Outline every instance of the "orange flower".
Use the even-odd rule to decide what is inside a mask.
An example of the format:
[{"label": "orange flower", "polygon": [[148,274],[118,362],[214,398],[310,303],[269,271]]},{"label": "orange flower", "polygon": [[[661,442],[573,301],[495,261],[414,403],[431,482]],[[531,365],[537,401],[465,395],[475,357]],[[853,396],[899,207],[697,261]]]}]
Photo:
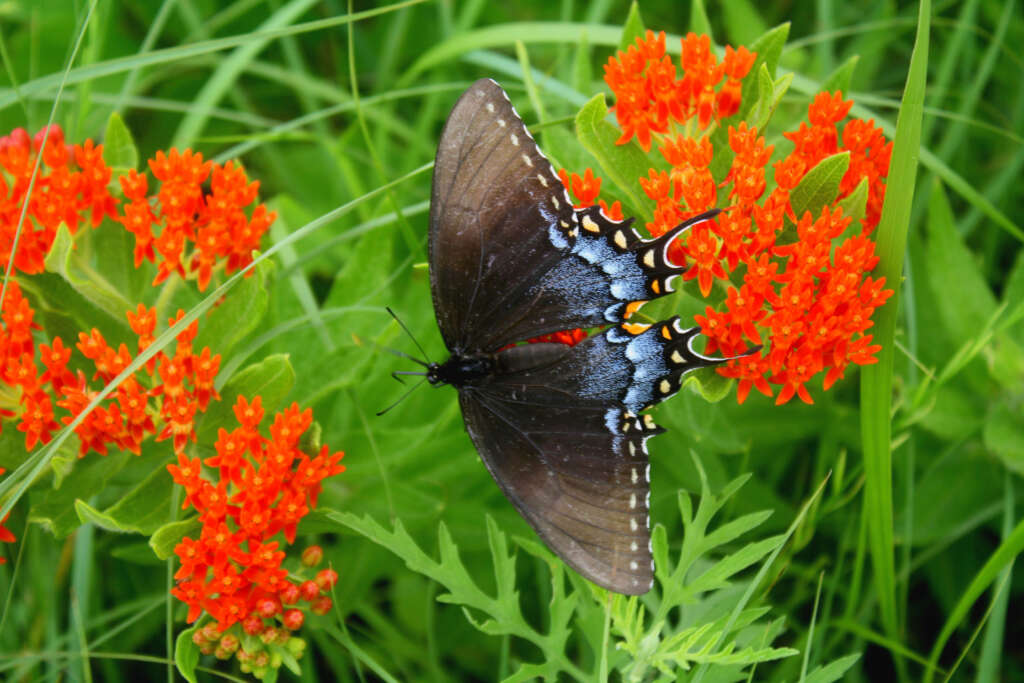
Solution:
[{"label": "orange flower", "polygon": [[[202,477],[199,459],[190,460],[179,454],[179,464],[167,466],[175,481],[185,487],[186,505],[196,507],[203,526],[198,540],[186,538],[174,549],[183,564],[174,576],[179,582],[172,594],[189,605],[189,621],[194,621],[204,610],[212,616],[221,632],[244,620],[248,634],[256,635],[282,618],[281,605],[294,602],[299,591],[282,566],[286,554],[273,537],[282,532],[287,543],[293,543],[299,521],[314,507],[324,478],[343,472],[342,453],[330,454],[326,446],[312,459],[298,448],[299,441],[312,422],[312,412],[293,405],[274,417],[269,440],[257,432],[263,416],[259,395],[251,403],[240,395],[234,409],[241,425],[230,432],[221,428],[215,446],[216,454],[205,459],[205,464],[220,473],[215,483]],[[305,596],[310,602],[322,596],[319,587],[314,595]]]},{"label": "orange flower", "polygon": [[[689,34],[682,40],[679,77],[664,52],[665,35],[648,32],[625,51],[618,52],[605,66],[605,79],[615,95],[614,111],[622,132],[618,145],[636,138],[645,151],[656,145],[669,170],[654,165],[637,183],[653,204],[647,228],[653,236],[661,235],[689,217],[718,206],[718,188],[728,188],[729,206],[712,221],[696,226],[668,248],[670,261],[689,264],[682,279],[697,280],[702,296],[710,296],[715,280],[725,281],[726,298],[717,311],[710,306],[696,320],[708,338],[707,351],[735,355],[762,343],[764,349],[719,367],[720,374],[738,379],[737,400],[743,403],[752,388],[771,397],[773,384],[781,386],[775,402],[784,404],[794,396],[812,402],[806,383],[822,371],[827,390],[851,364],[872,363],[878,348],[867,334],[874,310],[893,293],[867,275],[877,263],[873,242],[867,237],[879,220],[892,148],[872,121],[851,120],[843,125],[852,105],[838,93],[819,93],[808,106],[808,121],[782,136],[793,144],[792,152],[774,162],[774,186],[770,188],[767,170],[775,151],[759,131],[742,122],[727,129],[731,160],[719,186],[710,173],[715,155],[709,131],[739,111],[743,80],[749,73],[757,56],[746,49],[727,47],[722,61],[712,52],[709,37]],[[851,159],[834,202],[812,213],[796,216],[789,196],[811,169],[828,156],[846,151]],[[859,235],[845,236],[850,220],[837,205],[867,180],[868,197]],[[562,171],[563,183],[592,205],[598,190],[588,169],[583,178]],[[786,231],[788,218],[796,227],[797,239],[778,240]]]},{"label": "orange flower", "polygon": [[[117,219],[137,239],[134,254],[136,267],[144,261],[156,262],[158,271],[153,284],[159,284],[175,273],[184,278],[194,277],[201,292],[207,288],[215,269],[223,262],[226,275],[247,266],[262,237],[277,216],[260,203],[247,218],[244,208],[255,202],[259,184],[248,180],[243,170],[233,162],[220,166],[187,149],[183,152],[173,149],[166,154],[160,150],[148,163],[155,178],[161,182],[157,195],[159,210],[154,212],[147,194],[147,177],[133,170],[119,178],[122,190],[129,201]],[[203,185],[209,179],[210,193],[204,193]]]},{"label": "orange flower", "polygon": [[[196,357],[191,350],[196,327],[192,324],[179,337],[175,355],[157,354],[143,370],[149,377],[144,384],[135,376],[128,377],[116,389],[113,397],[96,408],[75,430],[80,442],[80,458],[92,450],[105,455],[109,444],[140,455],[142,443],[148,434],[158,434],[158,440],[173,437],[175,449],[180,451],[188,441],[195,438],[192,423],[196,410],[205,410],[209,401],[217,396],[213,386],[220,360],[206,348]],[[81,371],[76,375],[67,368],[73,352],[57,336],[51,344],[39,344],[39,352],[45,371],[39,375],[34,358],[36,350],[30,333],[34,313],[13,282],[5,306],[5,326],[0,328],[0,378],[4,384],[22,389],[16,405],[21,407],[18,429],[26,434],[26,449],[30,450],[40,443],[46,444],[61,424],[70,424],[88,405],[95,394]],[[124,343],[114,350],[97,329],[79,334],[78,351],[95,366],[94,378],[109,383],[131,363],[133,357]],[[152,343],[155,327],[155,310],[140,305],[136,311],[127,314],[131,328],[139,337],[140,351]],[[0,405],[0,418],[18,415],[10,406]],[[153,418],[157,413],[163,423],[159,429]],[[56,417],[54,406],[66,412]]]},{"label": "orange flower", "polygon": [[[88,220],[95,227],[107,216],[114,217],[116,202],[107,189],[111,172],[102,159],[102,145],[93,145],[92,141],[71,147],[65,144],[63,133],[59,126],[54,125],[40,131],[32,140],[24,129],[18,128],[0,139],[0,167],[5,173],[0,173],[0,264],[6,266],[10,258],[25,201],[28,208],[18,241],[18,250],[14,257],[14,268],[25,274],[43,272],[45,259],[61,222],[74,234],[82,221],[82,212],[88,212]],[[42,161],[31,198],[28,194],[29,184],[41,149]]]},{"label": "orange flower", "polygon": [[694,263],[684,272],[683,279],[687,281],[697,278],[702,295],[706,297],[710,292],[714,277],[724,279],[726,275],[718,256],[718,245],[706,223],[697,224],[691,231],[686,244],[686,253]]},{"label": "orange flower", "polygon": [[[625,144],[635,137],[645,152],[650,149],[653,135],[666,135],[676,123],[683,124],[696,115],[700,129],[707,129],[711,123],[734,115],[739,111],[743,79],[752,67],[756,54],[742,47],[738,50],[727,47],[724,61],[720,63],[710,48],[710,38],[689,33],[682,41],[681,59],[682,77],[677,79],[675,67],[665,52],[665,34],[647,31],[644,37],[636,39],[636,44],[612,57],[605,66],[605,80],[615,95],[614,111],[622,133],[617,144]],[[727,77],[725,84],[716,92],[723,77]]]}]

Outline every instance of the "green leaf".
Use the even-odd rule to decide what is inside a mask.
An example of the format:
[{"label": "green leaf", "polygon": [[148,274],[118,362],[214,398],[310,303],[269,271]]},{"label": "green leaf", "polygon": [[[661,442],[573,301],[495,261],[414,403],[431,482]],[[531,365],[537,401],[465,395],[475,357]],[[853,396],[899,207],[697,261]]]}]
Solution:
[{"label": "green leaf", "polygon": [[639,5],[636,0],[632,1],[628,15],[623,27],[618,49],[625,52],[634,42],[638,38],[643,38],[645,29],[640,13]]},{"label": "green leaf", "polygon": [[138,152],[131,133],[118,113],[113,111],[108,120],[103,143],[103,158],[106,164],[112,168],[114,175],[138,168]]},{"label": "green leaf", "polygon": [[81,522],[76,507],[76,501],[89,498],[101,490],[112,477],[125,467],[133,456],[123,452],[115,452],[105,457],[91,451],[87,456],[75,463],[73,472],[64,478],[59,489],[51,489],[44,487],[37,487],[30,495],[29,521],[41,525],[61,540],[77,528]]},{"label": "green leaf", "polygon": [[[912,528],[912,544],[923,549],[947,542],[963,534],[965,530],[983,523],[994,513],[993,505],[999,508],[999,492],[1002,486],[1005,470],[997,460],[961,449],[947,454],[931,463],[919,476],[916,483],[912,510],[902,512],[896,519],[895,529],[906,530],[907,514],[911,514]],[[971,481],[971,487],[962,486],[963,481]],[[957,496],[950,496],[949,491],[958,491]],[[938,500],[943,501],[941,505],[934,504]]]},{"label": "green leaf", "polygon": [[693,0],[691,4],[688,31],[698,34],[705,34],[712,37],[712,31],[709,19],[707,15],[706,8],[703,0]]},{"label": "green leaf", "polygon": [[927,414],[922,416],[920,423],[923,428],[948,441],[956,441],[967,437],[974,433],[982,424],[985,406],[979,404],[974,395],[955,385],[951,385],[947,383],[938,390]]},{"label": "green leaf", "polygon": [[809,171],[791,193],[790,198],[791,205],[795,216],[799,221],[808,210],[815,219],[820,214],[821,208],[834,202],[839,192],[840,183],[849,166],[850,157],[849,152],[845,151],[825,158]]},{"label": "green leaf", "polygon": [[724,15],[724,22],[728,32],[730,41],[734,44],[745,44],[757,38],[758,34],[764,33],[767,28],[763,19],[754,4],[749,0],[731,0],[720,5]]},{"label": "green leaf", "polygon": [[82,524],[93,523],[100,528],[110,531],[119,532],[126,532],[131,530],[122,528],[119,523],[112,518],[89,505],[81,500],[75,500],[75,508],[77,513]]},{"label": "green leaf", "polygon": [[119,498],[118,502],[102,513],[83,501],[76,501],[76,509],[82,522],[92,522],[105,530],[123,533],[138,533],[146,535],[152,534],[165,523],[169,514],[173,480],[163,464],[154,468],[148,465],[153,471],[128,492]]},{"label": "green leaf", "polygon": [[842,208],[844,216],[852,217],[851,225],[847,230],[854,230],[858,235],[860,232],[860,222],[866,215],[866,204],[868,197],[868,179],[863,177],[861,181],[851,193],[838,202],[839,207]]},{"label": "green leaf", "polygon": [[65,340],[75,340],[79,332],[97,327],[106,339],[114,340],[121,334],[129,334],[126,319],[115,320],[106,316],[98,316],[94,304],[82,295],[61,275],[51,272],[44,272],[33,276],[31,282],[31,294],[36,295],[33,299],[33,307],[36,312],[35,321],[40,323],[50,337],[59,336]]},{"label": "green leaf", "polygon": [[864,455],[864,486],[863,507],[866,520],[868,542],[881,621],[888,637],[900,639],[899,615],[897,605],[893,533],[892,401],[895,362],[894,343],[898,317],[899,286],[905,255],[919,157],[921,153],[921,130],[925,89],[927,81],[931,4],[929,0],[923,0],[919,5],[917,32],[898,118],[881,220],[875,234],[879,259],[876,275],[884,278],[896,292],[874,315],[874,342],[881,345],[877,363],[861,368],[861,431]]},{"label": "green leaf", "polygon": [[[126,311],[134,309],[135,305],[126,298],[114,285],[107,276],[109,271],[98,270],[85,264],[80,252],[76,252],[74,239],[66,225],[62,223],[58,229],[50,250],[45,259],[45,269],[61,276],[75,291],[112,318],[123,321]],[[131,258],[130,248],[127,257]]]},{"label": "green leaf", "polygon": [[301,677],[302,673],[301,666],[287,647],[288,646],[271,645],[268,649],[280,657],[283,665],[297,677]]},{"label": "green leaf", "polygon": [[53,488],[57,489],[61,488],[64,478],[70,474],[79,460],[78,454],[80,449],[80,442],[77,434],[71,434],[69,438],[62,444],[58,451],[52,458],[50,462],[50,467],[54,474],[54,481]]},{"label": "green leaf", "polygon": [[852,654],[841,658],[822,666],[818,666],[813,670],[803,679],[803,683],[831,683],[842,679],[845,674],[860,658],[861,654]]},{"label": "green leaf", "polygon": [[788,90],[793,80],[793,73],[785,73],[778,81],[773,81],[766,65],[762,64],[756,75],[758,86],[758,95],[757,100],[750,108],[745,117],[749,127],[757,128],[758,132],[763,132],[783,97]]},{"label": "green leaf", "polygon": [[[970,608],[983,592],[999,578],[999,574],[1006,568],[1013,565],[1014,561],[1024,550],[1024,520],[1021,520],[1005,538],[995,551],[991,554],[983,567],[976,573],[967,587],[960,592],[960,597],[955,606],[949,613],[941,631],[934,644],[929,657],[929,666],[924,680],[928,683],[932,680],[939,657],[949,639],[960,626],[965,623]],[[1009,586],[1003,585],[1001,590],[1010,590]]]},{"label": "green leaf", "polygon": [[841,91],[845,97],[849,98],[850,86],[855,68],[861,57],[855,54],[849,58],[841,65],[832,72],[823,82],[820,91],[827,92]]},{"label": "green leaf", "polygon": [[754,103],[754,98],[758,90],[758,78],[752,78],[749,74],[758,74],[761,70],[762,65],[766,67],[769,76],[774,79],[777,66],[786,42],[791,25],[787,22],[769,30],[747,47],[753,52],[757,52],[757,56],[748,75],[743,81],[739,116],[745,120]]},{"label": "green leaf", "polygon": [[201,445],[212,445],[216,440],[218,429],[232,427],[237,424],[233,409],[239,396],[245,396],[248,401],[252,401],[257,396],[261,396],[265,415],[269,416],[278,409],[294,385],[295,375],[287,355],[275,354],[236,373],[220,391],[220,400],[212,402],[203,415],[196,428],[197,440]]},{"label": "green leaf", "polygon": [[[544,655],[542,662],[526,666],[553,680],[571,665],[566,658],[565,652],[569,630],[563,626],[566,622],[565,604],[549,613],[549,626],[542,632],[535,629],[526,621],[521,609],[515,583],[515,556],[509,553],[506,537],[493,520],[487,517],[488,538],[497,586],[493,596],[482,590],[470,575],[464,565],[458,549],[446,525],[442,523],[439,528],[438,539],[440,560],[435,560],[421,549],[408,533],[400,520],[395,521],[394,531],[387,530],[369,516],[360,517],[348,512],[332,512],[327,515],[337,523],[353,530],[396,554],[412,569],[441,584],[445,592],[437,596],[438,601],[464,606],[465,617],[478,630],[493,635],[514,635],[532,642]],[[552,604],[565,600],[560,581],[553,580],[554,595]],[[477,621],[470,609],[479,611],[489,617],[483,621]]]},{"label": "green leaf", "polygon": [[1000,458],[1006,466],[1019,474],[1024,474],[1024,413],[1019,402],[1011,402],[1004,400],[990,407],[984,424],[983,437],[985,445],[988,449]]},{"label": "green leaf", "polygon": [[996,300],[979,270],[974,256],[964,243],[955,226],[955,220],[943,186],[937,180],[933,185],[929,203],[928,219],[925,223],[927,238],[927,277],[939,305],[939,315],[954,342],[958,344],[972,338],[987,325],[996,310]]},{"label": "green leaf", "polygon": [[649,159],[634,140],[622,146],[615,143],[621,135],[619,130],[605,119],[608,113],[605,97],[602,93],[595,96],[577,112],[575,121],[577,136],[582,144],[598,161],[605,176],[624,194],[632,214],[641,216],[648,221],[653,219],[653,214],[642,196],[638,182],[639,177],[646,177],[651,166]]},{"label": "green leaf", "polygon": [[572,77],[573,79],[573,86],[578,92],[585,93],[590,91],[592,87],[593,77],[591,58],[591,53],[586,31],[584,31],[581,35],[574,54]]},{"label": "green leaf", "polygon": [[191,683],[198,683],[195,670],[199,663],[200,653],[198,646],[192,640],[193,634],[201,627],[197,624],[179,633],[175,641],[174,659],[176,668],[181,676]]},{"label": "green leaf", "polygon": [[1018,253],[1014,264],[1006,281],[1003,294],[1003,301],[1013,306],[1024,302],[1024,250],[1018,251]]},{"label": "green leaf", "polygon": [[[757,54],[748,76],[743,79],[742,84],[740,109],[736,115],[725,120],[712,135],[712,144],[716,151],[710,167],[713,177],[719,181],[725,178],[734,158],[734,154],[728,145],[728,127],[733,121],[747,120],[751,110],[760,102],[759,91],[762,86],[759,74],[764,70],[773,81],[773,88],[788,89],[793,76],[789,74],[774,82],[776,67],[789,32],[789,24],[785,23],[768,31],[750,45],[749,49]],[[767,108],[759,108],[758,119],[764,118]]]},{"label": "green leaf", "polygon": [[265,261],[256,266],[249,277],[244,278],[229,292],[221,303],[210,310],[209,314],[201,321],[194,345],[197,350],[208,346],[213,354],[220,354],[224,360],[236,343],[256,328],[266,313],[268,302],[268,295],[265,285],[268,276],[273,266],[271,261]]},{"label": "green leaf", "polygon": [[690,386],[698,392],[702,398],[710,403],[717,403],[729,395],[734,384],[734,380],[720,375],[715,368],[701,368],[686,375],[682,387]]},{"label": "green leaf", "polygon": [[197,518],[193,518],[169,523],[159,528],[149,539],[149,545],[157,557],[163,561],[174,557],[174,548],[186,537],[197,533],[200,529],[201,525]]}]

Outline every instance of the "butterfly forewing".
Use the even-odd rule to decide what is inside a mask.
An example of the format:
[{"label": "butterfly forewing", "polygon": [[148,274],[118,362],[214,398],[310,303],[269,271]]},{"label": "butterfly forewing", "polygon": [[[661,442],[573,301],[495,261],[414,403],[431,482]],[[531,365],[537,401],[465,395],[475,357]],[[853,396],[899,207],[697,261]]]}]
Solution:
[{"label": "butterfly forewing", "polygon": [[501,87],[486,78],[474,84],[457,102],[443,130],[435,163],[429,241],[432,294],[438,321],[447,347],[455,352],[492,351],[514,342],[552,332],[623,322],[630,313],[629,305],[670,293],[670,279],[684,271],[666,261],[667,244],[692,224],[712,215],[701,215],[655,240],[642,240],[627,221],[612,221],[596,207],[574,210],[561,181],[524,126]]},{"label": "butterfly forewing", "polygon": [[533,274],[548,272],[558,264],[568,246],[560,249],[552,245],[549,228],[567,235],[577,220],[563,185],[527,131],[501,87],[487,79],[476,82],[457,102],[443,130],[435,164],[431,205],[430,254],[432,292],[439,324],[448,349],[483,349],[493,344],[501,345],[518,339],[498,339],[518,332],[506,330],[533,308],[522,292],[538,279]]}]

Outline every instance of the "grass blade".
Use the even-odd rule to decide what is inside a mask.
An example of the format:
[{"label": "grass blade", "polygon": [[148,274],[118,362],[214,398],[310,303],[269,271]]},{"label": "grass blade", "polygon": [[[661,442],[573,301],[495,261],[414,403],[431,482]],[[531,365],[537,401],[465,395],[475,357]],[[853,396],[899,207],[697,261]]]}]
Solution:
[{"label": "grass blade", "polygon": [[898,640],[899,629],[897,613],[893,548],[893,517],[891,427],[891,397],[900,276],[904,259],[917,168],[927,71],[930,21],[930,2],[925,0],[920,4],[918,27],[903,100],[898,116],[894,146],[883,213],[877,233],[877,242],[880,261],[877,271],[897,293],[876,314],[875,341],[882,345],[877,364],[865,367],[861,375],[861,427],[865,464],[865,509],[868,516],[868,539],[884,631],[891,639]]}]

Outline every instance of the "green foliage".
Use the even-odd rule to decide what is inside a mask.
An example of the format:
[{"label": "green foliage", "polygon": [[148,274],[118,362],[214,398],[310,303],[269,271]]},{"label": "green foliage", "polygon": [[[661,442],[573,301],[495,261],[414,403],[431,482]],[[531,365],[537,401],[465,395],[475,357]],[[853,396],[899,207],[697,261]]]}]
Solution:
[{"label": "green foliage", "polygon": [[[644,198],[637,179],[645,176],[652,163],[637,142],[631,141],[623,145],[616,144],[622,132],[607,121],[608,109],[603,93],[592,97],[575,116],[576,134],[581,145],[598,161],[603,175],[609,179],[618,191],[623,193],[624,210],[649,221],[652,217],[648,203]],[[615,192],[609,192],[613,197]]]},{"label": "green foliage", "polygon": [[[0,43],[0,134],[59,122],[68,142],[97,141],[115,172],[147,169],[146,158],[175,144],[221,162],[239,159],[278,218],[250,277],[230,281],[220,271],[203,294],[189,281],[153,288],[154,267],[133,265],[134,238],[112,221],[60,230],[43,272],[19,281],[36,312],[37,343],[59,335],[69,347],[95,326],[112,345],[137,349],[124,314],[141,302],[158,307],[161,330],[179,308],[199,318],[198,344],[222,355],[217,391],[187,455],[208,457],[220,428],[233,429],[236,396],[260,394],[267,413],[293,403],[313,408],[318,426],[302,447],[344,449],[346,470],[320,492],[321,509],[301,522],[297,549],[318,542],[340,576],[329,617],[306,616],[307,658],[281,662],[304,680],[461,680],[917,681],[928,677],[985,682],[1022,680],[1019,557],[1024,548],[1020,499],[1024,435],[1024,153],[1019,50],[1024,34],[1019,2],[910,3],[689,3],[625,2],[570,3],[400,2],[346,16],[344,3],[41,3],[19,0],[4,6]],[[467,84],[486,75],[500,81],[556,166],[603,176],[602,195],[644,223],[647,200],[637,181],[661,156],[619,139],[601,66],[646,28],[667,31],[667,49],[678,68],[679,35],[708,32],[715,50],[744,41],[759,55],[743,85],[741,111],[711,134],[717,149],[741,120],[766,132],[778,161],[816,92],[839,90],[856,101],[851,116],[874,120],[895,143],[876,271],[899,293],[868,331],[883,348],[879,366],[852,369],[813,405],[778,405],[754,392],[741,407],[732,399],[733,383],[712,372],[688,377],[689,390],[654,410],[669,433],[650,442],[656,588],[641,598],[614,597],[584,581],[548,552],[495,486],[464,431],[453,391],[421,388],[383,418],[372,415],[405,392],[388,374],[419,367],[379,351],[384,346],[420,355],[383,306],[394,308],[433,360],[443,360],[425,262],[431,162],[444,116]],[[79,439],[66,430],[28,454],[23,433],[6,417],[0,437],[0,505],[18,542],[0,544],[0,653],[2,680],[170,680],[177,672],[191,682],[238,673],[197,650],[180,604],[167,595],[178,566],[173,548],[200,527],[167,473],[171,441],[146,442],[140,456],[117,451],[78,459]],[[834,194],[850,160],[839,154],[820,163],[794,192],[794,203],[814,212]],[[641,312],[655,316],[703,312],[692,283]],[[840,203],[854,230],[867,209],[866,183]],[[713,177],[721,183],[732,157],[729,151],[713,160]],[[173,348],[174,334],[164,333],[153,350]],[[77,354],[72,370],[93,371]],[[0,409],[19,398],[0,393]]]},{"label": "green foliage", "polygon": [[103,140],[104,147],[103,152],[103,159],[115,174],[138,168],[138,152],[130,131],[121,117],[115,111],[109,118]]},{"label": "green foliage", "polygon": [[640,13],[639,5],[635,0],[630,4],[629,13],[623,25],[621,37],[619,43],[619,50],[626,51],[629,47],[634,45],[636,39],[643,37],[645,28]]},{"label": "green foliage", "polygon": [[199,650],[191,638],[200,627],[199,623],[191,628],[183,629],[175,639],[174,661],[178,673],[190,683],[198,683],[195,671],[199,662],[200,654]]},{"label": "green foliage", "polygon": [[800,182],[791,192],[790,199],[794,214],[798,220],[804,217],[805,212],[810,212],[815,219],[821,207],[832,203],[838,195],[840,183],[849,166],[849,152],[843,152],[823,159],[814,168],[810,169]]},{"label": "green foliage", "polygon": [[[768,646],[781,632],[781,622],[762,623],[770,608],[760,607],[733,612],[747,579],[741,573],[781,546],[786,536],[775,536],[723,553],[739,537],[759,527],[772,513],[751,513],[709,530],[710,521],[749,478],[734,480],[716,497],[707,488],[706,479],[696,515],[688,494],[678,494],[684,530],[684,544],[675,563],[670,561],[665,527],[656,527],[653,537],[660,597],[653,593],[643,598],[622,596],[600,589],[574,575],[569,577],[578,590],[568,593],[564,565],[536,542],[515,539],[525,550],[543,560],[550,576],[550,597],[541,627],[531,624],[525,615],[517,583],[516,556],[510,552],[507,538],[490,515],[485,519],[495,588],[491,593],[472,578],[446,525],[442,521],[438,535],[439,561],[423,550],[398,520],[391,531],[369,517],[334,510],[326,517],[396,554],[412,570],[422,574],[445,588],[436,600],[461,606],[466,619],[479,631],[492,636],[511,636],[535,645],[544,657],[541,661],[523,662],[505,681],[518,681],[534,679],[559,680],[566,675],[581,681],[594,680],[601,657],[607,655],[626,680],[641,681],[658,674],[678,680],[696,664],[711,664],[738,672],[752,665],[792,656],[797,650]],[[592,646],[589,670],[574,663],[568,651],[578,642],[575,636]],[[604,619],[609,620],[612,636],[596,642],[586,637],[600,631]]]}]

